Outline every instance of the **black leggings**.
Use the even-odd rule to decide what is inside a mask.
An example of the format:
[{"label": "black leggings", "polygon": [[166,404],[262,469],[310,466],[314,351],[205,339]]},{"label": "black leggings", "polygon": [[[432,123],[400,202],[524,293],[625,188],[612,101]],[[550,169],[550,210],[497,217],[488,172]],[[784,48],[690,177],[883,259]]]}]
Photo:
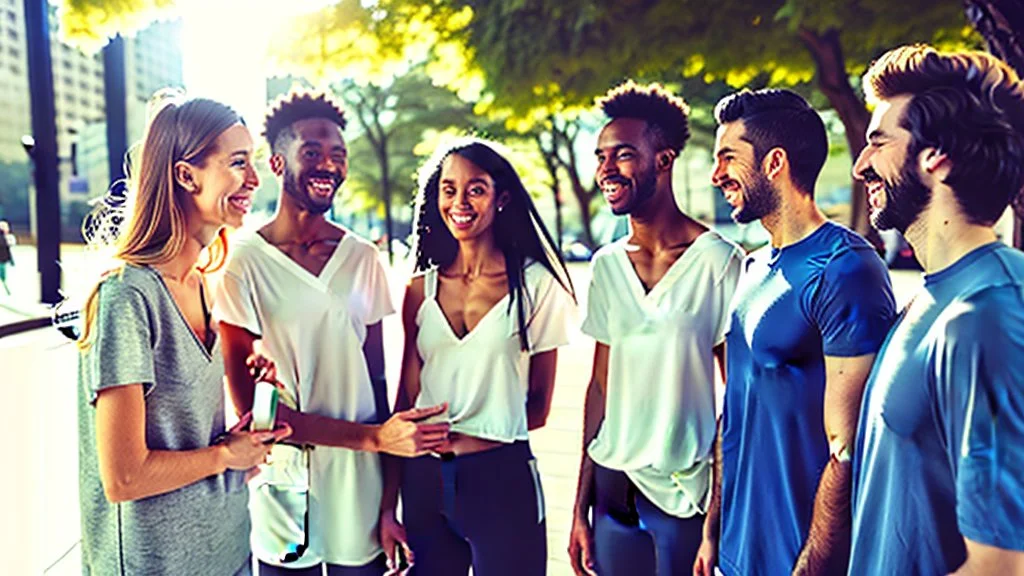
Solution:
[{"label": "black leggings", "polygon": [[474,576],[543,576],[546,572],[547,555],[543,500],[538,472],[527,442],[521,441],[486,451],[444,460],[434,456],[426,456],[406,461],[402,480],[403,515],[410,546],[415,556],[415,563],[410,574],[421,576],[465,576],[472,565]]}]

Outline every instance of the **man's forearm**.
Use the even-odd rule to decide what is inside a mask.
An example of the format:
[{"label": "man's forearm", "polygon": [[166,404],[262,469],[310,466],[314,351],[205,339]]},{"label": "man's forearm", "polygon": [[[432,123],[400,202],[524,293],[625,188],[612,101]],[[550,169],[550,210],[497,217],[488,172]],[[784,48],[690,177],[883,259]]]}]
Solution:
[{"label": "man's forearm", "polygon": [[721,441],[722,427],[721,418],[718,418],[717,431],[713,450],[714,456],[712,471],[711,495],[704,525],[703,539],[717,543],[720,535],[721,502],[722,480],[722,458]]},{"label": "man's forearm", "polygon": [[382,466],[383,490],[381,504],[381,515],[388,514],[394,516],[396,511],[400,488],[401,481],[402,465],[400,458],[386,454],[380,454]]},{"label": "man's forearm", "polygon": [[849,561],[851,526],[850,500],[851,496],[852,468],[850,461],[841,462],[832,456],[826,466],[821,478],[815,500],[811,525],[807,539],[793,569],[793,575],[845,574]]},{"label": "man's forearm", "polygon": [[294,431],[288,441],[296,443],[346,448],[354,450],[376,452],[379,448],[378,435],[379,425],[357,423],[318,415],[294,411],[284,406],[279,405],[279,418],[289,423]]}]

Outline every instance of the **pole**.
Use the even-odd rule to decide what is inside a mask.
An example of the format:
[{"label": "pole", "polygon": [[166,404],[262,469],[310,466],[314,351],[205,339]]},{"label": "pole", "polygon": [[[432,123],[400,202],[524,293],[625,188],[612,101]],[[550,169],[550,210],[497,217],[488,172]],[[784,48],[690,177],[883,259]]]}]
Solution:
[{"label": "pole", "polygon": [[48,0],[24,0],[26,27],[29,81],[31,100],[32,131],[35,142],[33,151],[37,222],[37,264],[40,275],[41,301],[48,304],[56,304],[62,300],[60,293],[61,273],[58,262],[60,258],[61,214],[60,207],[56,117],[50,43],[49,4]]}]

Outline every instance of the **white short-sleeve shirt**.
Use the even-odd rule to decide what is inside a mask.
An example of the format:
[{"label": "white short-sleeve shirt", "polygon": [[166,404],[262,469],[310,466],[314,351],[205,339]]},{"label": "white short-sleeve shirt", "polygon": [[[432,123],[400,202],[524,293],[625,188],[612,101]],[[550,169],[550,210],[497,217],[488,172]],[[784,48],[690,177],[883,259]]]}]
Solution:
[{"label": "white short-sleeve shirt", "polygon": [[[255,232],[242,232],[233,237],[231,253],[216,294],[214,314],[218,320],[244,328],[262,339],[264,351],[276,364],[278,378],[285,388],[284,396],[296,400],[301,411],[356,422],[374,422],[377,416],[374,392],[362,348],[369,327],[394,311],[376,246],[347,231],[317,277],[313,275]],[[382,552],[376,533],[383,485],[379,454],[317,445],[309,454],[310,495],[309,548],[299,560],[288,565],[297,569],[323,562],[344,565],[364,565]],[[276,565],[275,524],[288,525],[287,515],[260,491],[252,490],[249,504],[254,518],[269,519],[252,526],[253,553],[260,559]],[[253,481],[268,481],[289,471],[279,469],[300,462],[288,448],[278,446],[273,454],[274,463]]]},{"label": "white short-sleeve shirt", "polygon": [[451,430],[483,439],[509,443],[528,439],[526,405],[529,382],[529,356],[551,350],[568,343],[575,312],[575,302],[543,264],[532,262],[526,266],[524,287],[529,351],[521,350],[516,307],[509,308],[510,298],[507,294],[492,307],[472,330],[461,338],[456,336],[436,299],[438,269],[425,272],[425,298],[417,313],[417,348],[423,363],[420,379],[421,391],[416,401],[416,407],[426,407],[448,401]]},{"label": "white short-sleeve shirt", "polygon": [[714,375],[713,347],[723,342],[728,325],[730,304],[740,273],[742,250],[712,230],[700,235],[647,293],[628,257],[629,244],[624,239],[600,249],[592,260],[592,278],[588,293],[588,313],[581,330],[609,347],[605,417],[599,430],[587,449],[590,457],[603,467],[624,471],[644,495],[667,513],[681,518],[705,512],[717,415]]}]

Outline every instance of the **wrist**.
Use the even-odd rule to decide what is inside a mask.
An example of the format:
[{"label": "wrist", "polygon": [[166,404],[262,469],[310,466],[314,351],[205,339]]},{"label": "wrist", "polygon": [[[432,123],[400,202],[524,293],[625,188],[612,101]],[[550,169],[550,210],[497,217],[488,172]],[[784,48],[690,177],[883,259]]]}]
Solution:
[{"label": "wrist", "polygon": [[213,451],[213,460],[214,462],[215,474],[223,474],[228,470],[229,452],[226,444],[221,443],[211,447]]},{"label": "wrist", "polygon": [[364,441],[366,451],[373,452],[381,452],[382,440],[381,435],[382,429],[382,425],[373,424],[375,425],[367,425],[366,433],[366,437]]}]

